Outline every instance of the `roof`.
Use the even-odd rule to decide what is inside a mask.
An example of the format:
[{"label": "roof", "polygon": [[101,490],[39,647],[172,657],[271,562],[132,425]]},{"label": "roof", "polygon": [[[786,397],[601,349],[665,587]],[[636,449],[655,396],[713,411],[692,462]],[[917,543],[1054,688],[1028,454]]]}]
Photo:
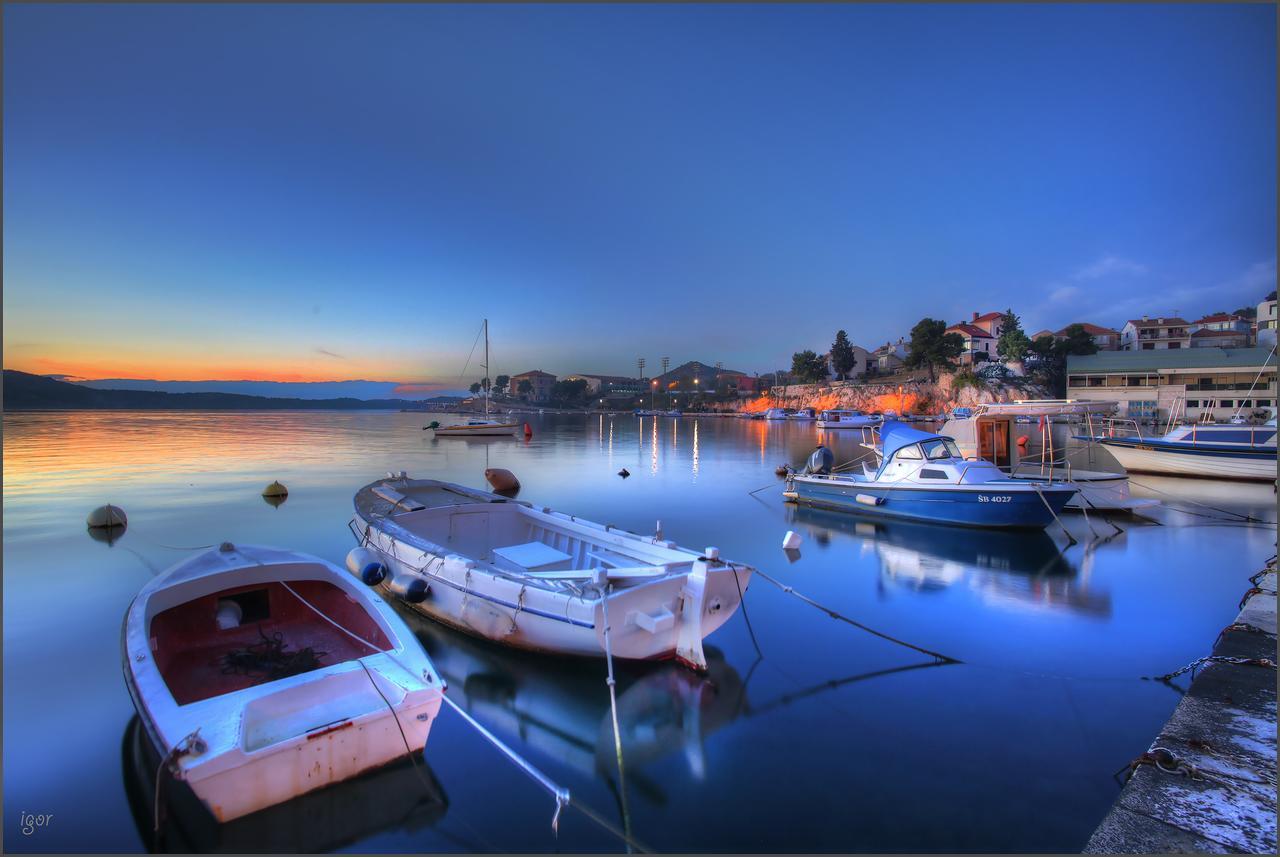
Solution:
[{"label": "roof", "polygon": [[883,422],[880,433],[883,461],[888,462],[896,451],[903,447],[918,443],[924,440],[937,440],[939,435],[914,429],[903,423],[893,420]]},{"label": "roof", "polygon": [[[1111,335],[1119,336],[1119,332],[1109,328],[1103,327],[1089,323],[1078,323],[1090,336]],[[1067,336],[1067,328],[1072,325],[1068,325],[1055,333],[1056,335]]]},{"label": "roof", "polygon": [[1183,319],[1178,317],[1163,317],[1158,319],[1130,320],[1127,322],[1137,328],[1148,327],[1184,326],[1190,323]]},{"label": "roof", "polygon": [[1271,349],[1262,347],[1232,349],[1211,347],[1200,347],[1192,349],[1162,349],[1127,351],[1104,351],[1091,355],[1073,355],[1068,357],[1067,374],[1077,374],[1175,369],[1258,368],[1268,364],[1276,365]]},{"label": "roof", "polygon": [[1240,316],[1233,313],[1217,313],[1205,316],[1194,322],[1198,324],[1223,322],[1228,321],[1244,321],[1245,319]]},{"label": "roof", "polygon": [[526,378],[536,376],[543,376],[553,378],[557,377],[550,373],[545,372],[541,370],[531,370],[526,372],[511,376],[513,378]]},{"label": "roof", "polygon": [[1031,339],[1033,340],[1048,336],[1048,337],[1052,337],[1055,335],[1053,331],[1045,329],[1031,335]]},{"label": "roof", "polygon": [[994,338],[990,333],[969,323],[960,323],[947,328],[945,332],[957,332],[962,334],[971,338]]},{"label": "roof", "polygon": [[989,312],[974,319],[975,322],[995,320],[1003,318],[1005,314],[1001,312]]}]

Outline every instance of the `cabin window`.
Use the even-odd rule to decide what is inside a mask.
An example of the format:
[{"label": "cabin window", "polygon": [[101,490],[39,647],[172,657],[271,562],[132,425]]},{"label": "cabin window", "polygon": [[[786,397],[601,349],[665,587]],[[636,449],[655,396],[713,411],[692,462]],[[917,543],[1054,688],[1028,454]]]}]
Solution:
[{"label": "cabin window", "polygon": [[960,458],[961,456],[958,448],[952,440],[945,438],[937,439],[920,444],[927,460],[945,460],[951,458]]},{"label": "cabin window", "polygon": [[943,471],[928,468],[924,468],[920,471],[920,475],[922,478],[935,479],[947,479],[947,474]]},{"label": "cabin window", "polygon": [[900,448],[896,454],[896,458],[900,460],[904,459],[915,460],[920,460],[922,457],[919,448],[915,445]]}]

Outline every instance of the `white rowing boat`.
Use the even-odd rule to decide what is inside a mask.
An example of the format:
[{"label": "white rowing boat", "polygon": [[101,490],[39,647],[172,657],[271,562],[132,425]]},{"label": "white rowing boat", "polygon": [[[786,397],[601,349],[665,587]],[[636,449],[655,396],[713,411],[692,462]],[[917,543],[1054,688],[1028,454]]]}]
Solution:
[{"label": "white rowing boat", "polygon": [[235,819],[396,760],[422,748],[441,703],[443,684],[419,643],[388,604],[333,565],[306,554],[258,546],[234,546],[227,543],[176,565],[146,584],[126,611],[122,643],[125,679],[144,730],[173,777],[195,794],[219,823]]},{"label": "white rowing boat", "polygon": [[403,472],[367,485],[355,494],[352,529],[360,545],[348,558],[348,570],[401,599],[423,615],[476,635],[521,648],[554,653],[641,659],[676,658],[701,671],[707,667],[701,641],[733,615],[754,571],[750,566],[721,560],[715,547],[700,553],[657,537],[651,538],[452,483],[408,478]]}]

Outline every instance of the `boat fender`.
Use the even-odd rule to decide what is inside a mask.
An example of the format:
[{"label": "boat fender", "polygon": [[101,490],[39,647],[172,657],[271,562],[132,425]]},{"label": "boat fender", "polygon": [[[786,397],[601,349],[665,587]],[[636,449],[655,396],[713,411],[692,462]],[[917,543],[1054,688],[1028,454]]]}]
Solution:
[{"label": "boat fender", "polygon": [[883,504],[883,498],[861,493],[855,494],[855,500],[859,503],[870,506],[875,506]]},{"label": "boat fender", "polygon": [[240,626],[243,615],[242,609],[236,601],[229,599],[219,599],[215,616],[217,626],[219,630],[228,630]]},{"label": "boat fender", "polygon": [[793,531],[786,531],[782,545],[783,550],[795,550],[799,548],[801,544],[801,536],[797,533]]},{"label": "boat fender", "polygon": [[388,585],[388,590],[407,603],[415,604],[424,601],[427,595],[429,587],[427,581],[421,577],[410,574],[398,574],[393,577]]},{"label": "boat fender", "polygon": [[1021,436],[1016,441],[1017,445],[1025,451],[1029,441],[1029,436]]},{"label": "boat fender", "polygon": [[363,547],[358,547],[351,550],[346,557],[346,565],[349,571],[367,585],[372,586],[382,582],[389,574],[387,566],[382,562],[374,551]]}]

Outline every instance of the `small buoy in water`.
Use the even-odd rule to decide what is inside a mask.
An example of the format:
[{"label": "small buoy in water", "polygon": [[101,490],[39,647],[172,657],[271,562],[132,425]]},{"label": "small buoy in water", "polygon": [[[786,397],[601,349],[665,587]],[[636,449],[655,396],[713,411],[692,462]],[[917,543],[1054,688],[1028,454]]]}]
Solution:
[{"label": "small buoy in water", "polygon": [[784,550],[797,550],[801,544],[801,539],[800,535],[793,531],[787,531],[782,546]]},{"label": "small buoy in water", "polygon": [[262,497],[284,497],[288,495],[288,490],[283,484],[278,481],[274,481],[266,487],[262,493]]},{"label": "small buoy in water", "polygon": [[484,471],[484,476],[487,482],[492,486],[495,491],[519,491],[520,484],[516,476],[510,470],[499,468],[489,468]]},{"label": "small buoy in water", "polygon": [[287,494],[283,495],[264,495],[262,496],[263,501],[274,508],[279,508],[287,499]]},{"label": "small buoy in water", "polygon": [[532,430],[528,422],[525,422],[523,428],[523,434],[525,438],[531,438],[533,434]]},{"label": "small buoy in water", "polygon": [[784,551],[789,563],[796,563],[801,557],[801,552],[797,549],[785,549]]},{"label": "small buoy in water", "polygon": [[625,467],[616,474],[624,479],[630,476],[629,472]]},{"label": "small buoy in water", "polygon": [[114,505],[108,504],[96,508],[90,513],[87,519],[87,525],[91,528],[127,528],[127,518],[123,509]]}]

